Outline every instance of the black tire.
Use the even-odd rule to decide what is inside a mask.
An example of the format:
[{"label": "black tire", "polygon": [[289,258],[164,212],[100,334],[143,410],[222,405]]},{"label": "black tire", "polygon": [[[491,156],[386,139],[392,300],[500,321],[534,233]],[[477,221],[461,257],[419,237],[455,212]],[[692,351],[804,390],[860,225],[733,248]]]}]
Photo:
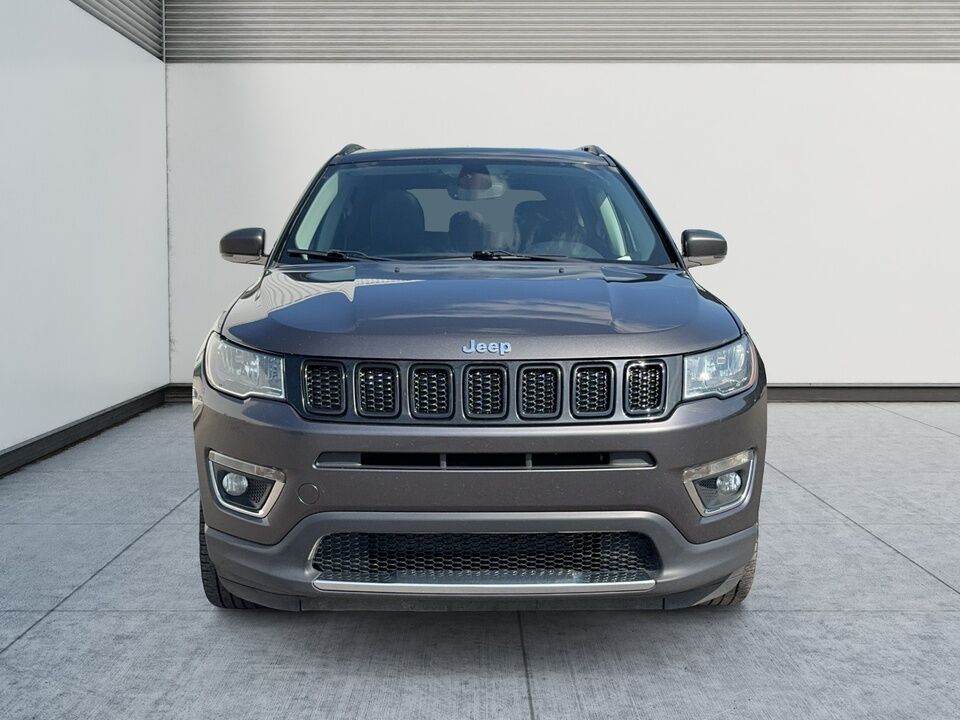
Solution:
[{"label": "black tire", "polygon": [[257,604],[247,601],[232,594],[221,583],[215,567],[210,559],[208,554],[205,533],[205,525],[203,511],[201,505],[199,515],[199,553],[200,569],[203,588],[208,601],[213,605],[220,608],[246,610],[260,608]]},{"label": "black tire", "polygon": [[732,606],[739,605],[748,595],[750,591],[754,580],[757,555],[757,546],[755,546],[751,561],[745,567],[743,575],[735,587],[723,595],[711,599],[703,604],[705,606]]}]

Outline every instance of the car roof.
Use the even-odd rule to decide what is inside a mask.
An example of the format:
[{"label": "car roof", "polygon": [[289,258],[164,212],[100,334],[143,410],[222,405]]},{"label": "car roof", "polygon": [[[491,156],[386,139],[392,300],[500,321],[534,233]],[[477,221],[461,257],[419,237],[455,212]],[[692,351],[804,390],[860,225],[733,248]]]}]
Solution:
[{"label": "car roof", "polygon": [[491,161],[520,160],[547,162],[591,164],[608,164],[607,156],[591,151],[578,149],[572,150],[563,150],[532,148],[424,148],[418,149],[369,150],[359,149],[337,155],[331,160],[331,164],[339,164],[368,163],[417,160],[456,160],[471,159]]}]

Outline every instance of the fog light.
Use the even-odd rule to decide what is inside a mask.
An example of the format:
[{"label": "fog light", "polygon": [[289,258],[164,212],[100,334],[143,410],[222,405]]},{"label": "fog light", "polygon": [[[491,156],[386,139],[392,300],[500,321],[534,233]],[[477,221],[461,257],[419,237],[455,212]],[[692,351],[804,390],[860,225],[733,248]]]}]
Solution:
[{"label": "fog light", "polygon": [[741,487],[742,483],[739,473],[729,472],[718,477],[716,481],[716,486],[717,492],[721,495],[730,495],[739,491]]},{"label": "fog light", "polygon": [[211,450],[208,456],[208,467],[212,490],[216,499],[220,504],[240,513],[263,517],[269,512],[283,487],[285,480],[285,473],[281,470],[229,457]]},{"label": "fog light", "polygon": [[248,488],[248,481],[245,476],[232,472],[228,472],[223,477],[221,481],[221,485],[223,489],[228,495],[236,497],[244,494]]},{"label": "fog light", "polygon": [[732,509],[744,503],[749,496],[756,454],[754,450],[748,450],[708,463],[688,468],[683,471],[683,479],[691,498],[701,515],[708,515]]}]

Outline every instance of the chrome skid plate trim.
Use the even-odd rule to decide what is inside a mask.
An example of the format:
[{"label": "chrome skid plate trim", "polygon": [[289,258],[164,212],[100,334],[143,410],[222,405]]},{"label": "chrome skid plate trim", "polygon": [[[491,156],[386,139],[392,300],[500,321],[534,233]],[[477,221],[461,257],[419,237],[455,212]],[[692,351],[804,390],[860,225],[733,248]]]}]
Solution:
[{"label": "chrome skid plate trim", "polygon": [[421,583],[412,582],[378,583],[326,580],[318,578],[311,583],[317,591],[356,592],[386,594],[490,595],[590,594],[616,592],[644,592],[652,590],[656,584],[655,580],[649,579],[624,582],[594,583],[560,582],[526,583],[515,582]]}]

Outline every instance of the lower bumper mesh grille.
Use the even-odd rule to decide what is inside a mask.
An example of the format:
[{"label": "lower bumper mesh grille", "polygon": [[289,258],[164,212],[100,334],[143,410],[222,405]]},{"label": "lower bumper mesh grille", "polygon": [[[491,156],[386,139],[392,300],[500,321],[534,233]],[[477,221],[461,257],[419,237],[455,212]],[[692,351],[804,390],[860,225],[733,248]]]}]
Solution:
[{"label": "lower bumper mesh grille", "polygon": [[313,559],[313,566],[320,574],[318,580],[363,583],[469,584],[483,582],[510,583],[622,583],[646,580],[662,566],[656,548],[647,536],[631,532],[584,532],[580,533],[438,533],[434,534],[338,533],[322,537]]}]

